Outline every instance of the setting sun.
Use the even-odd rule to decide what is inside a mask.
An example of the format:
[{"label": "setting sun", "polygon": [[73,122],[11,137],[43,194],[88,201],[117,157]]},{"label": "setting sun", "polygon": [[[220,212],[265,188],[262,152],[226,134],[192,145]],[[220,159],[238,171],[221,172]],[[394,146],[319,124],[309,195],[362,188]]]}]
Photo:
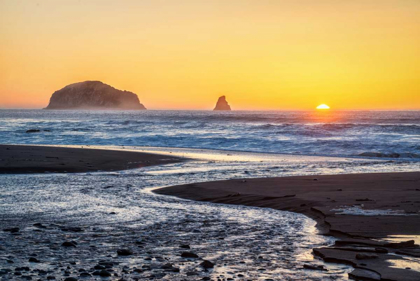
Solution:
[{"label": "setting sun", "polygon": [[322,104],[318,106],[317,105],[316,109],[322,109],[320,110],[330,109],[330,107],[329,106],[325,104]]},{"label": "setting sun", "polygon": [[313,101],[332,103],[334,110],[372,110],[420,109],[418,74],[420,69],[420,30],[419,26],[420,0],[354,1],[291,0],[268,1],[237,0],[227,1],[157,1],[149,0],[95,1],[54,0],[26,1],[0,0],[0,108],[43,108],[48,104],[51,94],[69,84],[85,81],[101,81],[116,88],[136,93],[147,109],[174,109],[211,110],[220,93],[226,93],[235,110],[313,110]]},{"label": "setting sun", "polygon": [[[224,279],[269,280],[347,280],[352,279],[420,281],[420,61],[420,0],[213,0],[0,0],[0,180],[0,251],[20,254],[0,259],[0,280],[32,279],[27,271],[38,266],[38,275],[69,281],[97,275],[111,278],[126,275],[129,279],[204,280]],[[126,264],[139,256],[148,261],[140,270]],[[41,241],[35,231],[48,231],[48,239]],[[72,268],[63,269],[71,252]],[[74,243],[80,231],[83,235],[83,243]],[[202,243],[209,236],[212,243]]]}]

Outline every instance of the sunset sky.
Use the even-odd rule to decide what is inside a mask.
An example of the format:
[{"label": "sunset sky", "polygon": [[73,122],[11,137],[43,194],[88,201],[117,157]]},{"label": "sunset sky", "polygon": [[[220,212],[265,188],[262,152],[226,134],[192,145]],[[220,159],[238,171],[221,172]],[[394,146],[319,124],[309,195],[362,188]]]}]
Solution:
[{"label": "sunset sky", "polygon": [[52,93],[68,84],[88,80],[99,80],[116,88],[135,92],[148,109],[212,109],[220,95],[226,95],[233,109],[279,110],[312,109],[323,102],[334,109],[420,109],[420,0],[256,0],[168,1],[44,0],[0,0],[0,108],[41,108],[46,106]]}]

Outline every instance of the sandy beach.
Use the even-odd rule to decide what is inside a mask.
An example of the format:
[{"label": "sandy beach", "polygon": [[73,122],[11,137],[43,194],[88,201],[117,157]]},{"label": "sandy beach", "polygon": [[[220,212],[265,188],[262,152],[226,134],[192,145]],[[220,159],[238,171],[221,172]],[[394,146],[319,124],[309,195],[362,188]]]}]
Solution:
[{"label": "sandy beach", "polygon": [[[326,235],[332,235],[340,239],[335,246],[326,248],[314,249],[314,254],[322,258],[326,261],[344,263],[352,265],[355,269],[350,276],[367,280],[419,280],[420,274],[418,270],[411,270],[409,266],[398,266],[398,264],[406,264],[403,258],[394,253],[415,257],[420,257],[420,249],[417,244],[420,231],[420,172],[408,173],[362,174],[338,175],[333,175],[235,180],[199,183],[180,186],[167,187],[155,191],[156,193],[175,196],[188,199],[218,203],[247,205],[302,213],[316,220],[320,231]],[[391,236],[401,236],[394,243],[388,242],[383,239]],[[417,241],[410,240],[406,236],[413,236]]]},{"label": "sandy beach", "polygon": [[[336,280],[347,280],[348,266],[329,265],[313,259],[310,253],[311,248],[332,244],[332,238],[319,236],[314,231],[314,222],[302,215],[269,209],[240,206],[222,206],[215,204],[178,199],[174,197],[157,195],[150,191],[151,188],[199,181],[209,176],[209,169],[213,169],[213,176],[226,178],[229,174],[220,171],[230,167],[235,162],[191,160],[174,163],[144,167],[140,169],[78,173],[57,173],[1,174],[0,221],[0,280],[28,279],[85,280],[158,280],[183,280],[280,279],[319,280],[326,277]],[[304,267],[305,263],[325,266],[329,271],[310,270]],[[242,160],[236,169],[244,176]],[[90,153],[90,149],[79,149],[76,154]],[[26,162],[37,163],[35,159],[26,157]],[[282,228],[276,225],[275,221],[282,221]],[[132,153],[138,157],[148,154]],[[258,160],[251,165],[262,164]]]},{"label": "sandy beach", "polygon": [[154,165],[174,163],[182,160],[176,157],[158,155],[146,153],[109,150],[99,149],[90,149],[87,147],[84,149],[76,148],[44,146],[16,145],[0,145],[0,173],[5,173],[16,174],[21,173],[25,174],[32,173],[73,173],[103,171],[113,171],[139,168]]},{"label": "sandy beach", "polygon": [[[338,239],[332,247],[313,247],[313,254],[327,262],[347,264],[355,268],[347,275],[358,280],[419,280],[418,261],[409,259],[420,257],[420,250],[417,244],[420,231],[420,221],[418,211],[420,207],[420,173],[416,172],[398,173],[331,175],[270,178],[239,179],[178,185],[154,190],[154,193],[207,202],[259,207],[301,213],[315,220],[321,233]],[[7,241],[2,249],[10,260],[17,252],[28,251],[26,241],[37,244],[39,232],[49,236],[48,243],[30,248],[34,254],[22,254],[24,259],[40,259],[55,260],[61,244],[65,242],[76,250],[85,249],[79,254],[71,253],[70,275],[74,267],[85,265],[79,260],[96,254],[89,262],[99,268],[108,266],[109,271],[128,276],[159,277],[168,276],[174,280],[183,276],[178,274],[179,270],[192,276],[207,276],[208,270],[195,272],[187,266],[194,266],[191,261],[179,260],[180,251],[170,247],[170,254],[159,248],[163,239],[168,244],[180,244],[180,250],[187,251],[190,244],[200,244],[216,236],[220,242],[231,239],[228,233],[197,230],[197,222],[191,223],[191,215],[177,224],[163,224],[148,228],[141,227],[136,231],[132,223],[123,222],[112,226],[113,230],[97,229],[94,222],[70,222],[48,214],[45,218],[37,216],[16,214],[2,219],[3,233],[16,238]],[[52,172],[64,175],[70,172],[113,171],[181,162],[186,159],[164,155],[124,151],[37,146],[0,145],[2,174],[30,174]],[[130,209],[137,205],[139,198],[130,190],[133,180],[126,187],[113,191],[122,183],[107,181],[106,186],[90,192],[108,194],[133,197],[133,206],[124,210],[107,207],[109,217],[116,216],[120,212],[130,214]],[[140,248],[133,256],[142,255],[144,263],[156,259],[157,264],[144,266],[141,270],[135,268],[127,269],[132,261],[121,263],[121,254],[111,258],[108,247],[98,247],[102,244],[111,245],[114,252],[132,248],[132,242]],[[296,263],[300,270],[324,273],[328,269],[321,265],[296,261],[292,253],[285,252],[287,258]],[[178,238],[170,238],[166,233],[177,228],[184,234]],[[93,266],[91,270],[83,271],[80,276],[99,275]],[[66,262],[60,258],[59,263],[51,262],[51,266],[65,267]],[[85,184],[81,185],[81,198],[88,195]],[[250,252],[260,256],[261,246]],[[276,222],[272,222],[270,232],[278,229]],[[199,258],[195,266],[202,268],[203,259]],[[228,224],[229,228],[236,232],[239,226]],[[127,233],[116,230],[122,228],[131,229]],[[213,255],[202,249],[200,255]],[[139,242],[137,233],[142,233],[143,240]],[[164,253],[170,257],[163,259],[158,257]],[[65,257],[71,252],[67,251],[60,254]],[[235,276],[240,276],[242,271],[238,269]],[[168,229],[157,235],[162,227]],[[201,223],[203,218],[198,215],[197,220]],[[0,271],[5,275],[10,271]],[[265,251],[270,251],[269,245]]]}]

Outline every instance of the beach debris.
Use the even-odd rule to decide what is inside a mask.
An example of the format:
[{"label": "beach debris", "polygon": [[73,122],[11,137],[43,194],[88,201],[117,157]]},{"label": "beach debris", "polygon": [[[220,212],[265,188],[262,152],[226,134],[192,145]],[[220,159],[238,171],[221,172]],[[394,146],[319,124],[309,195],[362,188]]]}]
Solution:
[{"label": "beach debris", "polygon": [[181,257],[188,258],[198,258],[198,255],[194,253],[190,252],[182,252],[181,255]]},{"label": "beach debris", "polygon": [[211,262],[207,260],[203,260],[202,264],[201,262],[200,265],[200,266],[206,269],[212,268],[214,267],[214,263]]}]

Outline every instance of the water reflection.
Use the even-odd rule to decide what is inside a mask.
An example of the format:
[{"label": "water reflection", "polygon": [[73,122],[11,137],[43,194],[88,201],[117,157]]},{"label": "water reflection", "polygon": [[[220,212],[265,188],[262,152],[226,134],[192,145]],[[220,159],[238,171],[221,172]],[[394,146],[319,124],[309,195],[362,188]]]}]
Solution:
[{"label": "water reflection", "polygon": [[404,258],[400,259],[391,259],[386,261],[390,264],[390,267],[395,268],[403,269],[407,270],[411,270],[415,271],[420,272],[420,258],[409,257],[405,256]]},{"label": "water reflection", "polygon": [[[130,247],[136,249],[136,256],[119,259],[120,265],[115,271],[120,275],[124,266],[147,265],[159,272],[163,262],[170,262],[180,268],[180,273],[167,273],[167,280],[183,280],[188,272],[196,272],[200,278],[205,276],[229,278],[242,278],[240,274],[249,279],[316,280],[346,280],[349,267],[329,264],[327,272],[315,272],[301,268],[304,262],[319,263],[311,255],[311,248],[332,244],[333,239],[316,235],[313,221],[302,215],[268,209],[208,204],[156,195],[148,191],[155,187],[234,178],[283,176],[288,175],[323,174],[381,171],[405,169],[404,163],[399,164],[361,159],[291,156],[268,154],[191,150],[167,148],[159,150],[164,153],[191,157],[193,161],[126,171],[73,174],[1,175],[0,224],[9,226],[11,221],[22,229],[19,239],[10,239],[9,233],[1,232],[0,239],[7,250],[0,253],[0,265],[3,269],[29,265],[26,253],[35,253],[47,262],[42,265],[53,271],[57,262],[65,264],[68,260],[77,260],[74,270],[80,267],[92,267],[101,259],[116,259],[112,255],[118,247]],[[203,258],[212,260],[218,265],[212,272],[206,272],[199,268],[199,261],[185,261],[179,256],[180,244],[190,244],[193,250]],[[78,241],[77,253],[59,248],[64,239]],[[83,227],[83,233],[68,233],[61,230],[65,226]],[[48,228],[34,231],[33,222],[43,223]],[[139,239],[145,241],[141,249],[133,242]],[[140,278],[144,278],[149,271],[133,273]],[[14,264],[7,264],[7,256],[15,256]],[[123,149],[134,149],[147,150],[143,148],[128,147]],[[61,277],[60,267],[55,275]],[[52,252],[51,245],[58,245]],[[160,151],[152,147],[150,151]]]}]

